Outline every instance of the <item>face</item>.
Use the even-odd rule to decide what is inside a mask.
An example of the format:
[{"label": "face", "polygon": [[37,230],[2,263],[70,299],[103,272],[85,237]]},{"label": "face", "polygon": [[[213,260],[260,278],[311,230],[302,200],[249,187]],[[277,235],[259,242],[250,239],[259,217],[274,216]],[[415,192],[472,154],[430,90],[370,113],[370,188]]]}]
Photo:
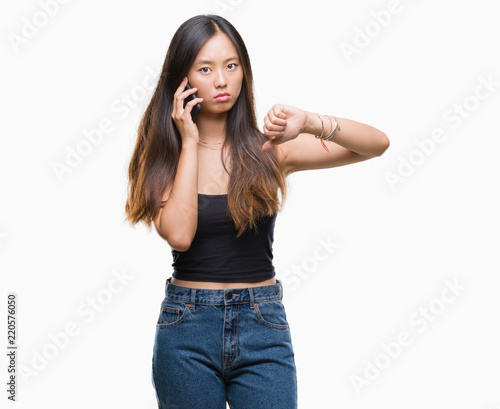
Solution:
[{"label": "face", "polygon": [[187,75],[190,86],[198,88],[196,95],[202,99],[200,115],[217,114],[224,113],[231,109],[235,103],[240,93],[243,79],[243,71],[238,56],[237,50],[227,35],[219,33],[214,36],[205,42],[196,57],[192,66]]}]

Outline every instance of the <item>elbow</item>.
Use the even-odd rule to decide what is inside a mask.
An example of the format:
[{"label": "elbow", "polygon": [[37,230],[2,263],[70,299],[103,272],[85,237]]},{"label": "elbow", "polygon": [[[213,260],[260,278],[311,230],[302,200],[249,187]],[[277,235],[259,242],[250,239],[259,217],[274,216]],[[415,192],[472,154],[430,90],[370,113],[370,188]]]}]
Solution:
[{"label": "elbow", "polygon": [[386,134],[382,132],[379,138],[377,145],[378,146],[376,156],[380,156],[388,149],[390,145],[390,141]]},{"label": "elbow", "polygon": [[158,219],[155,223],[156,229],[161,238],[165,240],[169,244],[171,248],[177,251],[182,252],[186,251],[190,248],[192,241],[193,237],[189,237],[185,234],[183,235],[179,235],[171,234],[171,232],[167,231],[161,227],[159,220]]},{"label": "elbow", "polygon": [[167,240],[172,249],[177,250],[175,251],[183,252],[187,251],[190,247],[193,239],[189,239],[185,237],[179,237],[177,238]]},{"label": "elbow", "polygon": [[162,230],[157,227],[158,234],[169,244],[171,248],[177,251],[182,252],[186,251],[190,248],[192,241],[192,237],[191,239],[185,236],[184,237],[180,236],[173,236]]},{"label": "elbow", "polygon": [[185,244],[175,245],[175,246],[171,244],[171,248],[179,252],[184,252],[188,250],[190,248],[190,244]]}]

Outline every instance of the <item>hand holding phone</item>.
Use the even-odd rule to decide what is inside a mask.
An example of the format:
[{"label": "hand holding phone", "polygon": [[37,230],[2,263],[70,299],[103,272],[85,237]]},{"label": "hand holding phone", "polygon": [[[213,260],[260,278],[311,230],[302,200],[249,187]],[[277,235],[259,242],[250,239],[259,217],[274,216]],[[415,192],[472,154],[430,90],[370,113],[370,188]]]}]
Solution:
[{"label": "hand holding phone", "polygon": [[[193,122],[196,123],[198,115],[201,109],[201,107],[200,103],[196,103],[198,104],[194,105],[191,111],[191,114]],[[184,99],[184,107],[185,109],[187,103],[198,97],[194,93],[189,95]],[[192,89],[191,85],[188,82],[185,89],[186,90]]]}]

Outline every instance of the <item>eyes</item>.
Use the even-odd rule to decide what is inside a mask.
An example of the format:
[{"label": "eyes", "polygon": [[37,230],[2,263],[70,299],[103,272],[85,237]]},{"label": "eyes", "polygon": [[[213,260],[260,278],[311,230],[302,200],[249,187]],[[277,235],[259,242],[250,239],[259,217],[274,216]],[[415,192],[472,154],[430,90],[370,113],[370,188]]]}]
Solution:
[{"label": "eyes", "polygon": [[[234,71],[238,66],[238,64],[234,63],[229,63],[227,67],[229,71]],[[211,68],[205,67],[204,67],[199,70],[200,71],[203,73],[208,73],[210,69]]]}]

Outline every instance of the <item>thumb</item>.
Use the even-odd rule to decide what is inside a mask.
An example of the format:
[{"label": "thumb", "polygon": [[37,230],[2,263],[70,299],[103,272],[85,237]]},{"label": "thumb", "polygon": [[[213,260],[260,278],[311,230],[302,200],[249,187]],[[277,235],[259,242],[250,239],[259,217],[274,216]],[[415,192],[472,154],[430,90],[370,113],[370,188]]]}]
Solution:
[{"label": "thumb", "polygon": [[282,110],[280,112],[279,111],[277,116],[282,119],[285,119],[287,115],[286,116],[285,109],[285,105],[282,105]]},{"label": "thumb", "polygon": [[272,141],[266,141],[262,146],[262,151],[265,152],[272,148],[272,145],[273,147]]}]

